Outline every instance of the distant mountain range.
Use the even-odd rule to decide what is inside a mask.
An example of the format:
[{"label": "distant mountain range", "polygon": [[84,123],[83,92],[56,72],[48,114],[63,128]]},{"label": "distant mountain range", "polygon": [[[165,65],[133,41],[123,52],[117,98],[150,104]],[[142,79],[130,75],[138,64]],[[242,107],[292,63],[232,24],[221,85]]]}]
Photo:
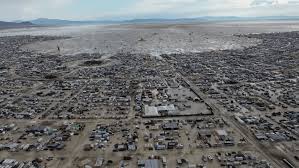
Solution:
[{"label": "distant mountain range", "polygon": [[169,22],[204,22],[223,21],[249,21],[274,20],[290,20],[299,21],[299,16],[278,16],[260,17],[243,17],[229,16],[217,17],[209,16],[205,16],[203,17],[191,18],[187,18],[169,19],[137,19],[124,21],[122,22],[129,23],[150,23]]},{"label": "distant mountain range", "polygon": [[37,26],[35,25],[30,22],[18,22],[20,23],[12,22],[6,22],[0,21],[0,29],[4,29],[17,28],[21,28],[32,27]]},{"label": "distant mountain range", "polygon": [[299,22],[299,16],[279,16],[259,17],[243,17],[227,16],[219,17],[207,16],[203,16],[205,17],[189,18],[168,19],[160,18],[141,19],[125,20],[118,21],[110,20],[102,20],[82,21],[75,21],[65,20],[55,19],[41,18],[34,20],[28,21],[30,22],[37,25],[42,25],[46,26],[53,25],[69,25],[100,24],[115,24],[136,23],[151,23],[172,22],[198,22],[219,21],[244,21],[265,20],[298,20]]},{"label": "distant mountain range", "polygon": [[26,27],[43,26],[55,26],[76,25],[107,24],[127,24],[150,23],[180,23],[197,22],[201,22],[224,21],[250,21],[273,20],[294,20],[299,21],[299,16],[280,16],[258,17],[246,17],[224,16],[217,17],[210,16],[203,16],[205,17],[189,18],[168,19],[160,18],[141,19],[125,20],[117,21],[111,20],[107,20],[75,21],[67,20],[55,19],[41,18],[33,20],[27,21],[4,22],[0,22],[0,29],[13,28],[22,28]]},{"label": "distant mountain range", "polygon": [[44,18],[41,18],[37,19],[28,21],[30,22],[37,25],[46,26],[54,26],[71,25],[85,25],[96,24],[113,24],[124,23],[127,21],[122,21],[104,20],[92,20],[74,21],[70,20],[52,19]]}]

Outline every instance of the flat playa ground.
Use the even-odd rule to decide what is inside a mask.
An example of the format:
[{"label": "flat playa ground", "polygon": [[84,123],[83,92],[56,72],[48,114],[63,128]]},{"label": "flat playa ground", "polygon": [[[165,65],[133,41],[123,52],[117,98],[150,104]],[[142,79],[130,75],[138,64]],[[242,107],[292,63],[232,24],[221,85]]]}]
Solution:
[{"label": "flat playa ground", "polygon": [[114,25],[69,26],[63,27],[46,27],[22,29],[13,29],[0,31],[0,36],[27,35],[60,35],[73,37],[69,39],[57,40],[31,44],[23,47],[30,50],[46,53],[57,53],[57,45],[60,46],[61,54],[92,53],[103,53],[109,55],[120,52],[144,53],[158,56],[163,53],[172,53],[199,52],[220,49],[229,49],[240,48],[258,44],[260,41],[253,39],[241,38],[232,35],[237,34],[260,33],[274,32],[299,31],[299,22],[291,21],[259,21],[255,22],[216,22],[194,23],[173,23],[151,24],[136,24]]}]

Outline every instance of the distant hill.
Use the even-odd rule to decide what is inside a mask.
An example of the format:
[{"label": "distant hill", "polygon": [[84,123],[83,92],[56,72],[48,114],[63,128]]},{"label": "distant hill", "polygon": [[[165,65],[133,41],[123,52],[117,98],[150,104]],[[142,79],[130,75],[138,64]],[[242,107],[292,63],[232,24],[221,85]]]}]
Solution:
[{"label": "distant hill", "polygon": [[63,20],[57,19],[52,19],[42,18],[38,18],[40,19],[31,20],[30,22],[37,25],[64,25],[75,24],[80,23],[82,22],[76,21]]},{"label": "distant hill", "polygon": [[260,20],[297,20],[298,21],[299,20],[299,16],[267,16],[263,17],[258,17],[255,19]]},{"label": "distant hill", "polygon": [[187,18],[169,19],[146,19],[141,19],[127,20],[122,22],[129,23],[152,23],[171,22],[200,22],[219,21],[248,21],[271,20],[298,20],[299,22],[299,16],[279,16],[253,17],[244,17],[226,16],[214,16],[202,16],[204,17],[191,18]]},{"label": "distant hill", "polygon": [[[75,21],[67,20],[55,19],[41,18],[29,21],[28,23],[31,23],[35,25],[44,26],[56,26],[75,25],[86,25],[95,24],[93,25],[100,24],[124,24],[129,23],[127,24],[150,23],[178,23],[197,22],[201,22],[222,21],[251,21],[272,20],[294,20],[299,21],[299,16],[277,16],[255,17],[245,17],[225,16],[202,16],[204,17],[188,18],[181,18],[173,19],[157,18],[141,19],[123,20],[119,21],[107,20],[91,20]],[[18,21],[20,24],[25,23],[27,22],[22,22]]]},{"label": "distant hill", "polygon": [[56,19],[40,18],[35,20],[31,20],[30,22],[37,25],[48,26],[53,26],[58,25],[56,26],[65,25],[70,25],[99,24],[116,24],[135,23],[152,23],[171,22],[186,22],[199,21],[226,20],[236,20],[241,18],[235,17],[201,17],[199,18],[186,18],[170,19],[158,18],[142,19],[122,20],[118,21],[108,20],[101,20],[81,21],[76,21],[64,20]]},{"label": "distant hill", "polygon": [[137,19],[122,21],[125,23],[154,23],[171,22],[195,22],[212,21],[226,21],[231,20],[229,21],[236,20],[241,20],[241,18],[237,17],[216,17],[204,16],[206,17],[189,18],[185,18],[169,19],[159,18],[141,19]]},{"label": "distant hill", "polygon": [[8,22],[0,21],[0,29],[4,29],[17,28],[21,28],[32,27],[37,26],[35,25],[30,22],[22,22],[18,23],[14,22]]},{"label": "distant hill", "polygon": [[55,26],[68,25],[82,25],[87,24],[85,25],[90,24],[106,24],[113,23],[117,23],[119,22],[111,21],[100,21],[96,20],[92,21],[72,21],[68,20],[52,19],[44,18],[40,18],[38,19],[29,21],[32,23],[37,25],[48,26],[53,26],[57,25]]}]

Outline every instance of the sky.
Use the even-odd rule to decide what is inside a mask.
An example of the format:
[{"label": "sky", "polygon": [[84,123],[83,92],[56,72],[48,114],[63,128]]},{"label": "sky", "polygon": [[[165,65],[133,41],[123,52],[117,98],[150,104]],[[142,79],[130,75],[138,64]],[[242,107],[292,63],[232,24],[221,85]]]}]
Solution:
[{"label": "sky", "polygon": [[131,19],[154,18],[188,18],[204,16],[239,16],[243,17],[260,16],[299,16],[299,0],[0,0],[0,20],[10,21],[17,20],[29,20],[39,18],[50,18],[76,20],[92,20],[96,19],[103,20],[120,20]]}]

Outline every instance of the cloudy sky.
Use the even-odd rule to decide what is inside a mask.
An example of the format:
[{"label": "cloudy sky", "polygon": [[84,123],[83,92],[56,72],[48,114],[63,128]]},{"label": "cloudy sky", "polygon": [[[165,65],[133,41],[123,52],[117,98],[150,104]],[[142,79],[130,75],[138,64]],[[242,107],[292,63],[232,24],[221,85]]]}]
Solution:
[{"label": "cloudy sky", "polygon": [[299,16],[299,0],[0,0],[0,20],[28,20],[38,18],[53,18],[77,20],[96,19],[115,19],[152,18],[170,18],[187,17],[210,16],[282,16]]}]

